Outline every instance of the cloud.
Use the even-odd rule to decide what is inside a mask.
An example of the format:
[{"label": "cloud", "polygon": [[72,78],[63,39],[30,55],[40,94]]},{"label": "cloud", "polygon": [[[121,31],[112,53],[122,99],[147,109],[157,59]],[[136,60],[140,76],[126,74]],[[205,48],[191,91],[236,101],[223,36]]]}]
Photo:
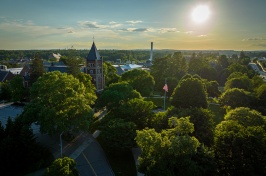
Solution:
[{"label": "cloud", "polygon": [[186,34],[190,34],[194,32],[192,31],[188,31],[184,32]]},{"label": "cloud", "polygon": [[69,28],[63,27],[59,27],[55,29],[64,30],[68,29]]},{"label": "cloud", "polygon": [[150,32],[155,31],[153,29],[149,28],[124,28],[122,29],[118,29],[118,31],[127,32]]},{"label": "cloud", "polygon": [[266,38],[255,38],[257,37],[253,38],[242,39],[242,41],[259,41],[266,40]]},{"label": "cloud", "polygon": [[149,30],[149,28],[136,28],[131,31],[135,32],[148,32]]},{"label": "cloud", "polygon": [[252,45],[254,46],[265,47],[266,49],[266,43],[259,43],[261,44]]},{"label": "cloud", "polygon": [[114,21],[110,21],[112,22],[109,22],[109,24],[116,24],[118,23]]},{"label": "cloud", "polygon": [[179,31],[175,28],[162,28],[158,30],[160,31],[158,32],[162,33],[175,32],[181,32]]},{"label": "cloud", "polygon": [[197,37],[207,37],[207,35],[200,35]]},{"label": "cloud", "polygon": [[129,21],[125,21],[128,23],[133,24],[142,23],[144,21],[138,20],[135,21],[133,20]]},{"label": "cloud", "polygon": [[114,21],[109,22],[109,25],[107,25],[111,28],[117,28],[122,26],[123,25]]},{"label": "cloud", "polygon": [[9,21],[1,23],[0,24],[0,30],[6,31],[14,33],[21,33],[21,34],[34,37],[39,36],[51,35],[58,34],[62,34],[62,31],[59,29],[48,26],[39,26],[30,21],[22,22],[24,21],[18,20],[12,20],[14,21]]},{"label": "cloud", "polygon": [[105,25],[101,25],[96,22],[92,21],[79,21],[78,24],[84,28],[97,29],[104,29],[108,27]]},{"label": "cloud", "polygon": [[71,30],[66,33],[75,33],[75,32]]}]

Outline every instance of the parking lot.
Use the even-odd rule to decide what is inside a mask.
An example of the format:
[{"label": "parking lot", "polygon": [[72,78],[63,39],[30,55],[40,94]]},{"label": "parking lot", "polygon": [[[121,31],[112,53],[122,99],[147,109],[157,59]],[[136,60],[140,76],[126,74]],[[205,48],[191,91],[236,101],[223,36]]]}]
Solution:
[{"label": "parking lot", "polygon": [[[23,112],[23,107],[21,106],[16,106],[9,104],[0,104],[0,120],[2,124],[3,127],[5,127],[9,116],[10,118],[11,116],[12,121],[13,120]],[[32,124],[31,127],[33,131],[33,132],[36,136],[39,132],[39,126],[34,124]]]},{"label": "parking lot", "polygon": [[3,126],[5,127],[6,123],[7,123],[8,117],[11,117],[11,119],[14,119],[23,112],[23,107],[19,106],[14,106],[10,104],[0,104],[0,120]]}]

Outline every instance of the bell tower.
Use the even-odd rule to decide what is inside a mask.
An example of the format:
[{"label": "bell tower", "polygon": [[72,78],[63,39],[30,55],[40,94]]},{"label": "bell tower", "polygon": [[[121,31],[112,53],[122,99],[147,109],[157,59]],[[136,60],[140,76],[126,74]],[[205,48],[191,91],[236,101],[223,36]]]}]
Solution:
[{"label": "bell tower", "polygon": [[101,57],[93,40],[93,43],[91,47],[91,49],[86,59],[86,65],[85,72],[86,74],[90,74],[92,78],[92,81],[96,88],[96,92],[98,92],[104,89],[105,81],[104,83],[103,65],[103,57]]}]

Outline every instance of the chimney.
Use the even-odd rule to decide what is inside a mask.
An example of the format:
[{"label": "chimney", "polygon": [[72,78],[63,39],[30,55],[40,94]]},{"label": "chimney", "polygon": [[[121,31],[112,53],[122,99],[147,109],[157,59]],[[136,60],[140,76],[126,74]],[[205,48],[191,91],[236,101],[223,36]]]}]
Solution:
[{"label": "chimney", "polygon": [[150,56],[150,60],[152,63],[153,55],[153,42],[151,42],[151,47]]}]

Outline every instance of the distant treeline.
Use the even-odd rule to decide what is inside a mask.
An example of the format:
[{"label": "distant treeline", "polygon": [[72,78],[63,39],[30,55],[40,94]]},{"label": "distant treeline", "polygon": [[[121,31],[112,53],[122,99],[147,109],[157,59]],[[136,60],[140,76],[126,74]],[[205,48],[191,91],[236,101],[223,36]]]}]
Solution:
[{"label": "distant treeline", "polygon": [[[25,59],[34,58],[37,56],[45,60],[49,60],[49,56],[53,53],[60,53],[61,56],[68,57],[73,57],[86,58],[89,52],[89,50],[75,50],[71,49],[67,50],[63,50],[57,49],[59,50],[0,50],[0,61],[4,61],[3,60],[7,61],[13,59],[13,60],[20,59]],[[150,51],[148,50],[99,50],[100,55],[103,57],[105,61],[109,61],[116,62],[118,58],[119,60],[120,58],[121,62],[125,62],[129,60],[132,61],[144,61],[149,59],[150,57]],[[194,53],[203,53],[206,57],[206,55],[213,56],[217,56],[219,55],[219,51],[210,51],[190,50],[179,50],[180,51],[181,51],[183,55],[191,55]],[[168,55],[171,55],[178,50],[154,50],[153,53],[153,58],[160,58],[164,57]],[[251,57],[266,57],[266,51],[247,51],[246,50],[245,55]]]},{"label": "distant treeline", "polygon": [[[89,52],[89,50],[74,50],[68,49],[70,50],[0,50],[0,60],[5,60],[7,61],[13,59],[13,60],[17,59],[34,58],[37,56],[40,57],[45,60],[48,60],[50,55],[53,53],[60,53],[61,56],[70,57],[74,56],[75,57],[84,58],[84,60],[87,56]],[[116,63],[117,59],[121,59],[122,63],[128,60],[134,61],[132,60],[139,61],[148,60],[150,57],[150,51],[146,50],[99,50],[100,55],[107,61],[112,61]],[[153,53],[153,58],[163,57],[167,55],[171,54],[175,52],[174,50],[155,50]]]}]

